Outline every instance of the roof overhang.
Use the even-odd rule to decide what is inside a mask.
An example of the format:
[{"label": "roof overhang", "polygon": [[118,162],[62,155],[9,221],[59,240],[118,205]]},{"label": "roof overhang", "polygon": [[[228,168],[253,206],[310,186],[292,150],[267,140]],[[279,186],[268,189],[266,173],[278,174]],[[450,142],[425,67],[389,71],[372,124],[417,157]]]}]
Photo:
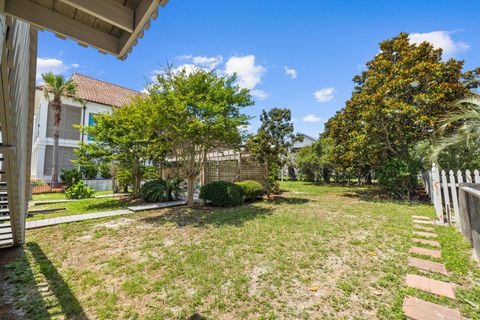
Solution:
[{"label": "roof overhang", "polygon": [[44,0],[0,0],[0,12],[23,21],[27,22],[41,30],[49,30],[61,38],[69,38],[75,40],[81,45],[97,48],[100,52],[112,54],[123,60],[137,43],[138,39],[143,37],[144,30],[150,28],[150,20],[156,18],[158,14],[158,6],[165,6],[169,0]]}]

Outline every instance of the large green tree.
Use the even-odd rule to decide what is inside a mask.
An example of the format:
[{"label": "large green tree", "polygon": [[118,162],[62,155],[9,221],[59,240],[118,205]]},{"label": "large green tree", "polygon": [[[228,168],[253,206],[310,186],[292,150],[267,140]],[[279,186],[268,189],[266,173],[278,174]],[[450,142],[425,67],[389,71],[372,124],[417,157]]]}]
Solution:
[{"label": "large green tree", "polygon": [[80,145],[80,149],[77,154],[79,158],[78,164],[83,165],[88,165],[92,162],[109,161],[123,170],[127,171],[133,180],[133,193],[134,197],[139,197],[141,183],[145,170],[145,166],[153,160],[151,149],[154,148],[160,151],[164,146],[158,144],[154,146],[153,122],[152,115],[153,110],[151,105],[146,98],[139,98],[134,100],[128,105],[118,108],[114,108],[111,114],[103,113],[96,115],[96,125],[84,128],[86,132],[90,137],[92,141]]},{"label": "large green tree", "polygon": [[214,71],[208,71],[198,68],[190,72],[185,70],[174,71],[171,67],[167,67],[162,74],[158,75],[155,82],[149,86],[149,101],[152,107],[153,130],[155,138],[155,145],[170,145],[170,150],[167,156],[170,160],[175,160],[181,167],[184,176],[187,180],[187,206],[193,206],[194,186],[195,180],[201,171],[201,167],[207,160],[207,154],[213,148],[222,144],[237,145],[241,142],[241,133],[240,128],[248,123],[249,117],[241,112],[243,108],[254,104],[249,91],[234,84],[237,76],[219,75]]},{"label": "large green tree", "polygon": [[77,87],[72,79],[66,80],[64,76],[49,72],[42,74],[44,96],[49,102],[50,108],[52,108],[54,114],[53,120],[54,129],[53,138],[54,142],[53,149],[52,176],[52,183],[55,188],[58,184],[59,170],[58,166],[59,152],[59,143],[60,133],[59,129],[61,120],[62,102],[62,97],[69,97],[79,101],[76,97]]},{"label": "large green tree", "polygon": [[380,52],[366,64],[366,70],[354,78],[355,87],[352,96],[343,109],[326,123],[326,135],[332,139],[334,147],[333,152],[337,168],[341,170],[352,170],[359,175],[368,175],[370,171],[376,170],[388,161],[395,160],[408,162],[411,158],[412,147],[420,141],[432,139],[438,124],[438,119],[454,108],[452,102],[468,93],[470,88],[476,85],[477,72],[462,73],[463,61],[452,59],[446,61],[442,59],[442,49],[435,49],[430,43],[412,44],[405,32],[400,35],[380,43]]},{"label": "large green tree", "polygon": [[286,108],[274,108],[268,111],[263,110],[260,117],[261,125],[256,134],[250,137],[247,143],[247,148],[264,167],[264,184],[267,190],[267,195],[274,191],[279,171],[286,161],[288,153],[291,152],[294,142],[302,139],[301,136],[294,134],[294,126],[291,120],[291,111]]}]

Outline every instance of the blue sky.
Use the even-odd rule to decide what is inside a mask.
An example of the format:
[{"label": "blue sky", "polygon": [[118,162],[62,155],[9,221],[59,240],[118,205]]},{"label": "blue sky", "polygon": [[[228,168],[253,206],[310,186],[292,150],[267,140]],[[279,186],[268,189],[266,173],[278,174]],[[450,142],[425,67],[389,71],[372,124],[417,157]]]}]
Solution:
[{"label": "blue sky", "polygon": [[480,11],[480,1],[472,0],[363,0],[329,0],[278,1],[268,0],[245,0],[241,1],[221,0],[200,1],[188,0],[171,0],[166,7],[159,10],[159,15],[125,62],[112,56],[99,54],[95,49],[81,47],[71,40],[64,41],[47,32],[41,32],[39,36],[38,71],[43,72],[50,70],[68,75],[77,72],[140,91],[153,73],[169,62],[176,67],[195,65],[207,68],[215,67],[221,72],[239,72],[239,84],[250,89],[255,93],[257,104],[244,111],[258,119],[252,119],[252,130],[257,127],[260,110],[275,107],[287,107],[291,109],[297,131],[315,136],[323,131],[323,123],[344,105],[345,100],[349,99],[353,86],[351,79],[362,70],[364,64],[378,52],[378,43],[384,39],[390,38],[402,31],[410,33],[415,41],[426,40],[446,50],[447,56],[465,60],[465,69],[471,69],[480,66],[480,23],[477,16]]}]

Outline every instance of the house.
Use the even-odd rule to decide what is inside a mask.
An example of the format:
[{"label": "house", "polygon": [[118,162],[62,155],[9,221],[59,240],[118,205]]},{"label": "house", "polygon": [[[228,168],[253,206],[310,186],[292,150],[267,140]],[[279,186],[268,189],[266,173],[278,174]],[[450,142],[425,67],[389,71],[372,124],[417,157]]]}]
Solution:
[{"label": "house", "polygon": [[[143,95],[139,92],[80,74],[76,73],[71,76],[77,87],[77,97],[81,99],[83,103],[68,97],[62,97],[62,111],[60,124],[59,155],[59,173],[63,169],[70,169],[74,167],[72,160],[76,159],[74,152],[80,142],[88,142],[89,138],[86,134],[81,134],[80,130],[73,126],[78,125],[90,126],[94,124],[94,115],[101,113],[110,113],[112,109],[129,103],[132,98]],[[32,179],[41,180],[50,180],[51,176],[53,160],[53,141],[54,128],[53,121],[54,111],[49,106],[49,102],[45,96],[42,87],[37,87],[35,94],[35,105],[31,170]]]},{"label": "house", "polygon": [[37,30],[49,30],[62,39],[72,39],[82,46],[95,48],[101,52],[111,54],[122,60],[126,59],[132,49],[144,35],[144,30],[150,28],[151,20],[158,18],[158,6],[165,6],[169,0],[137,0],[125,1],[121,0],[105,1],[55,0],[1,0],[0,5],[0,164],[1,169],[0,186],[1,198],[7,199],[8,212],[3,212],[0,228],[3,235],[0,246],[22,245],[25,239],[25,219],[28,206],[32,149],[32,132],[35,98],[35,83],[37,48]]},{"label": "house", "polygon": [[317,139],[314,138],[305,134],[298,134],[304,139],[300,142],[295,142],[292,149],[296,152],[297,151],[302,148],[307,147],[313,144]]}]

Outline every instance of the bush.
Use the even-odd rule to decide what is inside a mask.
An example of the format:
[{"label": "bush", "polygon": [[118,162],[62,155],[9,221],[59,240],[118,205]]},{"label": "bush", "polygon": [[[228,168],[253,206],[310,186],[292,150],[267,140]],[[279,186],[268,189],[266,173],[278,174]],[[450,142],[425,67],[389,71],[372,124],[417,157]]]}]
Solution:
[{"label": "bush", "polygon": [[182,191],[182,189],[181,185],[183,182],[183,180],[177,177],[176,177],[166,180],[166,184],[170,200],[178,199],[179,196]]},{"label": "bush", "polygon": [[262,184],[256,181],[248,180],[244,181],[235,183],[237,185],[241,187],[242,191],[245,201],[254,201],[261,197],[262,197],[264,191],[263,188]]},{"label": "bush", "polygon": [[93,190],[84,183],[85,182],[81,180],[67,188],[66,193],[66,198],[69,199],[82,199],[91,198],[95,191]]},{"label": "bush", "polygon": [[65,182],[67,186],[67,188],[75,184],[81,180],[81,174],[79,170],[75,168],[71,169],[62,169],[62,173],[60,176],[61,180]]},{"label": "bush", "polygon": [[418,187],[418,175],[422,167],[420,162],[415,160],[411,160],[391,159],[381,166],[378,171],[378,182],[381,189],[394,197],[410,200],[413,199]]},{"label": "bush", "polygon": [[143,201],[150,202],[157,202],[168,201],[169,199],[167,184],[164,180],[152,180],[143,184],[140,191],[140,195]]},{"label": "bush", "polygon": [[204,200],[209,201],[212,206],[227,207],[233,207],[242,204],[243,200],[243,195],[242,188],[234,183],[223,181],[215,181],[206,184],[201,187],[200,192],[200,198]]}]

